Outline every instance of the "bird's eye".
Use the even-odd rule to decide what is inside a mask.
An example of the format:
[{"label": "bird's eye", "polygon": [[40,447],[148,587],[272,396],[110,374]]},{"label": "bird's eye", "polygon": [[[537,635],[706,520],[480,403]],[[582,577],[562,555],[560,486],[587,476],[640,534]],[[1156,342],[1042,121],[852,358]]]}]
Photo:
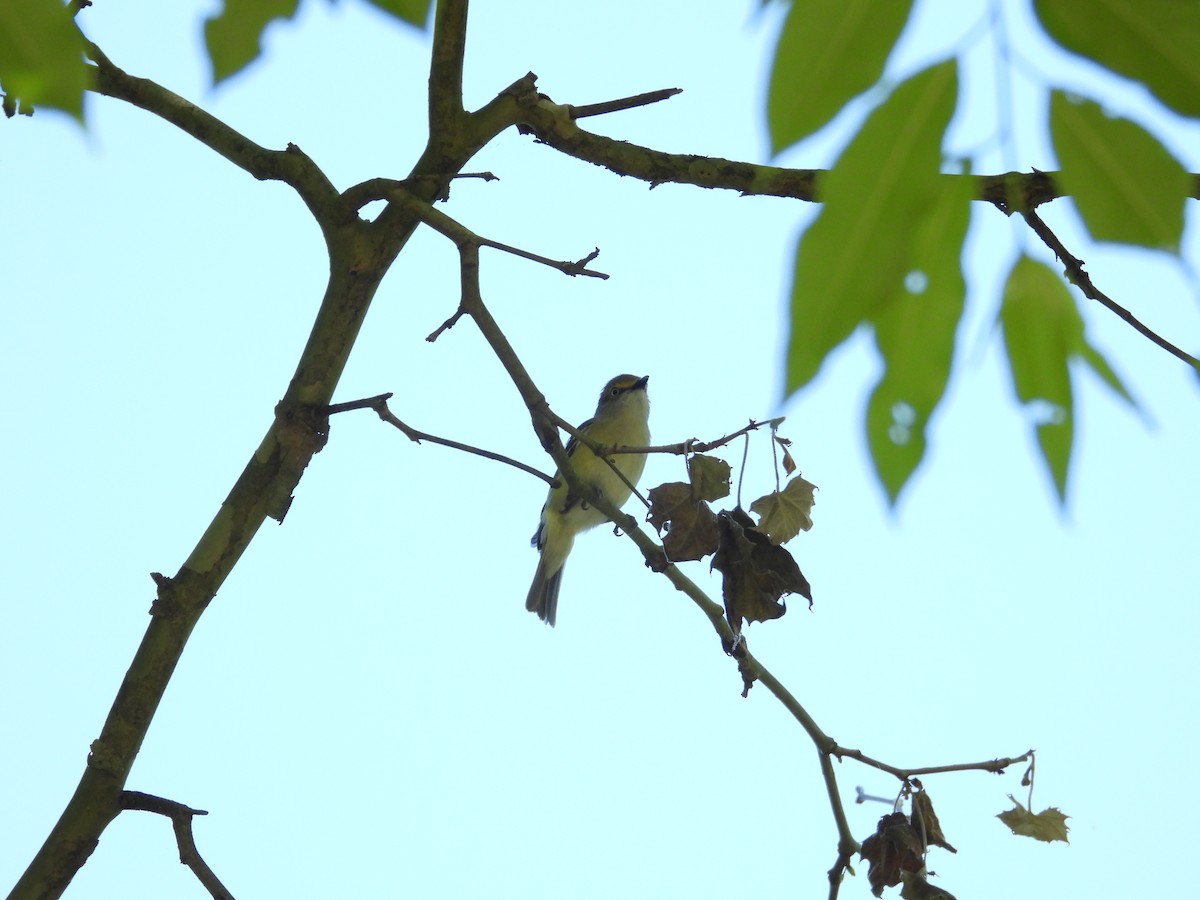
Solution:
[{"label": "bird's eye", "polygon": [[609,392],[610,396],[615,397],[619,396],[621,393],[621,388],[615,385],[610,388]]}]

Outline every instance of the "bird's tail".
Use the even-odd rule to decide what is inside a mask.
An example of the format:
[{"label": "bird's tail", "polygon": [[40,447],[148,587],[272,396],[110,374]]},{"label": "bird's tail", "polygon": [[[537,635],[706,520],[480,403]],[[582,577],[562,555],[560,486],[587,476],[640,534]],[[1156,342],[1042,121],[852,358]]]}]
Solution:
[{"label": "bird's tail", "polygon": [[526,609],[536,614],[550,626],[555,626],[558,597],[564,565],[560,565],[552,575],[546,577],[546,554],[543,553],[539,560],[532,585],[527,596]]}]

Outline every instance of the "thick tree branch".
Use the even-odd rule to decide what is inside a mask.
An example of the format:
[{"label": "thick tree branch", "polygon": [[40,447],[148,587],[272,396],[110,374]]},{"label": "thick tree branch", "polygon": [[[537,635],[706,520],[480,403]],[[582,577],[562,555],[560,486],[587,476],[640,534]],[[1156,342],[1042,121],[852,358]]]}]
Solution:
[{"label": "thick tree branch", "polygon": [[269,150],[257,144],[184,98],[149,80],[129,75],[111,62],[97,46],[87,42],[88,54],[95,63],[93,87],[98,93],[128,102],[171,123],[258,179],[282,181],[295,189],[320,223],[344,218],[345,210],[336,190],[316,164],[292,143],[284,150]]},{"label": "thick tree branch", "polygon": [[428,112],[430,137],[443,133],[448,124],[463,118],[465,114],[462,97],[462,77],[465,52],[469,0],[441,0],[436,5],[433,46],[430,68]]},{"label": "thick tree branch", "polygon": [[[647,181],[652,187],[667,183],[688,184],[701,187],[734,190],[745,195],[777,196],[819,202],[820,181],[827,170],[785,168],[699,155],[669,153],[584,131],[576,122],[579,107],[556,104],[542,94],[523,97],[521,130],[564,154],[607,168],[618,174]],[[1055,179],[1056,172],[1032,172],[977,176],[946,174],[945,179],[971,179],[976,185],[976,199],[991,203],[1003,210],[1031,209],[1065,195]],[[1200,200],[1200,174],[1192,174],[1191,197]],[[605,104],[592,104],[601,109]]]},{"label": "thick tree branch", "polygon": [[[10,895],[13,900],[58,898],[98,844],[100,834],[116,815],[129,773],[169,681],[196,623],[267,517],[282,519],[305,468],[327,438],[327,408],[378,284],[421,220],[409,208],[390,205],[375,222],[363,222],[310,160],[296,149],[268,152],[192,104],[153,83],[121,72],[95,47],[96,90],[139,106],[184,130],[254,176],[282,180],[299,191],[324,234],[330,257],[330,276],[314,325],[270,428],[187,560],[173,577],[155,576],[158,587],[149,625],[92,749],[78,787],[49,835]],[[415,195],[431,202],[478,149],[482,130],[473,126],[435,135],[411,175]],[[494,103],[487,128],[500,128],[503,109],[517,110],[512,98]],[[455,40],[451,21],[440,31],[443,40]],[[447,5],[465,11],[465,4],[452,0]]]}]

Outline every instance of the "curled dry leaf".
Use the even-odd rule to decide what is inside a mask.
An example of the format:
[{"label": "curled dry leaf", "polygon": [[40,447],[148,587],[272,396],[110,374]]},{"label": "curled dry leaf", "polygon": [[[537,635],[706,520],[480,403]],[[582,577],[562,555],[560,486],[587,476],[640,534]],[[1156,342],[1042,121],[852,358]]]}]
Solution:
[{"label": "curled dry leaf", "polygon": [[705,503],[695,498],[690,485],[679,481],[658,486],[649,491],[650,511],[648,517],[649,522],[662,533],[664,528],[668,529],[663,538],[663,546],[668,558],[674,561],[698,560],[717,550],[719,538],[715,515]]},{"label": "curled dry leaf", "polygon": [[863,841],[860,851],[860,858],[869,861],[868,877],[874,896],[881,897],[885,887],[898,885],[905,873],[915,873],[924,869],[923,848],[920,837],[904,814],[897,812],[886,815],[880,819],[875,833]]},{"label": "curled dry leaf", "polygon": [[782,598],[787,593],[799,593],[812,603],[811,588],[792,556],[783,548],[772,543],[766,534],[757,529],[748,515],[740,509],[718,513],[717,520],[720,544],[711,565],[724,575],[722,589],[727,618],[734,632],[740,632],[743,621],[763,621],[780,617],[787,611]]},{"label": "curled dry leaf", "polygon": [[946,841],[937,816],[934,811],[931,799],[926,791],[920,790],[913,795],[912,802],[912,821],[918,832],[924,834],[926,845],[941,847],[957,854],[956,849]]}]

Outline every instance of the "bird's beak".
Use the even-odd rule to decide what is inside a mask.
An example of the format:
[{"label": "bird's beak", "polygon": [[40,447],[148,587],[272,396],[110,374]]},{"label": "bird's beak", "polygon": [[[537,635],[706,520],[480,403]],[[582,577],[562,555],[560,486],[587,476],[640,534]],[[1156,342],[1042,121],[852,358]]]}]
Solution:
[{"label": "bird's beak", "polygon": [[647,375],[638,379],[634,384],[632,388],[636,390],[645,390],[648,384],[649,376]]}]

